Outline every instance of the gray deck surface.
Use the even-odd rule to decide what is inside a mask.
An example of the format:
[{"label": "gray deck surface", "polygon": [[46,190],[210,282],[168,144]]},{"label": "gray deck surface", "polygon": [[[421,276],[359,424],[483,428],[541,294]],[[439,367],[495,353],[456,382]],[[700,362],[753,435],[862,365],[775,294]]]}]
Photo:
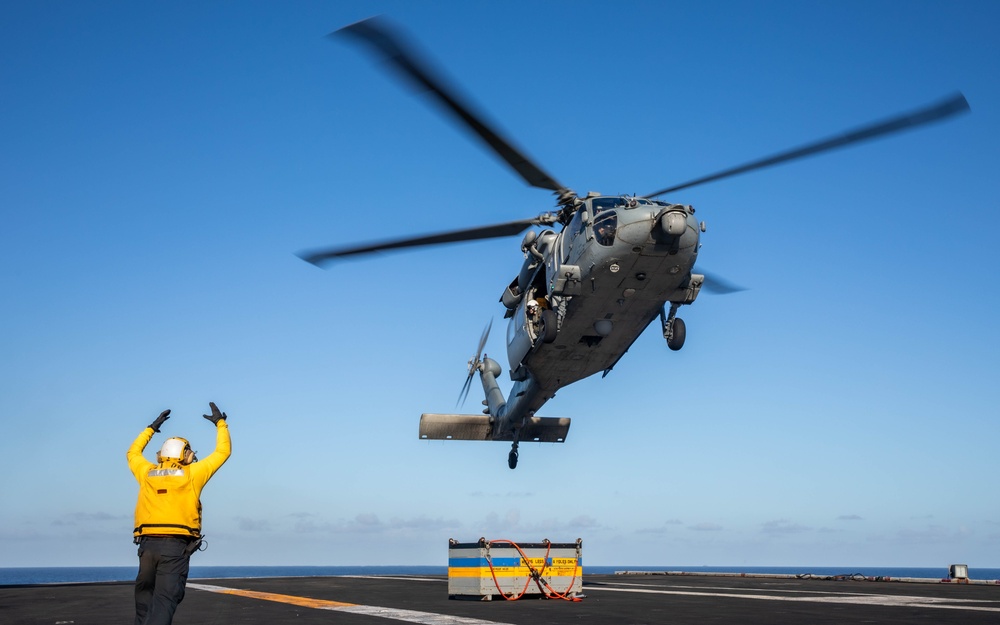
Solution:
[{"label": "gray deck surface", "polygon": [[[583,587],[585,598],[578,602],[538,599],[476,601],[448,599],[446,576],[257,578],[245,579],[190,580],[186,597],[175,615],[175,625],[271,624],[275,623],[373,625],[407,622],[434,625],[487,625],[491,623],[519,625],[765,623],[769,624],[878,623],[1000,623],[1000,586],[724,577],[585,575]],[[86,625],[131,624],[134,618],[131,583],[100,583],[18,586],[0,586],[0,623],[7,625]],[[243,595],[225,594],[219,588],[251,592]]]}]

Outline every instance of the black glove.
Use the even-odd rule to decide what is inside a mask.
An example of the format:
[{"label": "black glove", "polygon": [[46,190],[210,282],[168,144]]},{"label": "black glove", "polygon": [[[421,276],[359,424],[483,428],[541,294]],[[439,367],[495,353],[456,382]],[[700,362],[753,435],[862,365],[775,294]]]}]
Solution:
[{"label": "black glove", "polygon": [[220,420],[224,420],[228,417],[224,412],[220,412],[216,405],[212,401],[209,404],[212,411],[212,415],[203,415],[204,418],[210,420],[213,424],[217,424]]},{"label": "black glove", "polygon": [[153,423],[148,426],[158,433],[160,432],[160,428],[167,419],[169,419],[170,409],[168,409],[162,412],[161,412],[159,416],[155,419]]}]

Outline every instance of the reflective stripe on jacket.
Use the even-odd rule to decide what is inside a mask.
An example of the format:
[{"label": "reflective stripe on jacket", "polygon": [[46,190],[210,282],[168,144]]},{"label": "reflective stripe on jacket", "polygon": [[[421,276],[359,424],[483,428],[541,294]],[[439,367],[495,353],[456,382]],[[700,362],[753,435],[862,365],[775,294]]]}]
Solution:
[{"label": "reflective stripe on jacket", "polygon": [[142,452],[155,433],[149,426],[137,437],[127,451],[128,464],[139,485],[139,493],[135,513],[134,536],[163,534],[199,537],[201,532],[201,508],[200,495],[204,486],[219,468],[224,464],[231,454],[231,441],[226,420],[220,420],[217,424],[217,437],[215,450],[208,457],[186,466],[173,459],[157,464],[150,462],[143,457]]}]

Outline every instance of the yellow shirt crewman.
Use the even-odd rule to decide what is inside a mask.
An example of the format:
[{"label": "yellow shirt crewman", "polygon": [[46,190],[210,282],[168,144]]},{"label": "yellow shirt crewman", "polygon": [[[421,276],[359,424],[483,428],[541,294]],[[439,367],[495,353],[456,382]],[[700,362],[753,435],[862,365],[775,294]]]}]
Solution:
[{"label": "yellow shirt crewman", "polygon": [[183,600],[191,555],[201,544],[201,508],[200,495],[205,484],[231,455],[231,443],[226,415],[210,402],[212,414],[203,416],[217,427],[216,449],[200,462],[185,438],[173,437],[166,440],[157,454],[157,463],[148,462],[141,453],[169,416],[170,410],[165,411],[134,440],[127,453],[128,464],[139,485],[139,493],[135,513],[134,540],[138,544],[139,570],[135,585],[136,625],[170,625],[177,605]]}]

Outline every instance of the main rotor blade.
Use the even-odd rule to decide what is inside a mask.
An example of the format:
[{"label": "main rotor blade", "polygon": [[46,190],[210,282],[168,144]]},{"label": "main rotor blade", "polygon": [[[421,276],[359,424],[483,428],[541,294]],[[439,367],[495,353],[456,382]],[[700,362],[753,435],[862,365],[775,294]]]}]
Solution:
[{"label": "main rotor blade", "polygon": [[645,197],[652,197],[759,169],[826,151],[831,150],[943,119],[970,109],[968,102],[963,95],[959,93],[943,101],[918,110],[866,126],[771,156],[687,182],[657,191]]},{"label": "main rotor blade", "polygon": [[327,249],[306,251],[297,254],[300,258],[318,266],[324,261],[350,256],[402,248],[512,236],[518,234],[532,226],[547,223],[543,218],[533,218],[504,223],[403,239],[372,243],[356,247]]},{"label": "main rotor blade", "polygon": [[449,89],[444,79],[430,69],[429,63],[421,61],[416,51],[407,48],[399,34],[394,33],[384,18],[370,18],[342,28],[330,34],[344,33],[356,36],[366,41],[387,57],[401,74],[411,80],[419,89],[431,92],[443,107],[457,117],[520,175],[529,185],[558,192],[565,191],[564,187],[483,121],[483,117],[473,111],[471,106],[462,102],[454,89]]}]

